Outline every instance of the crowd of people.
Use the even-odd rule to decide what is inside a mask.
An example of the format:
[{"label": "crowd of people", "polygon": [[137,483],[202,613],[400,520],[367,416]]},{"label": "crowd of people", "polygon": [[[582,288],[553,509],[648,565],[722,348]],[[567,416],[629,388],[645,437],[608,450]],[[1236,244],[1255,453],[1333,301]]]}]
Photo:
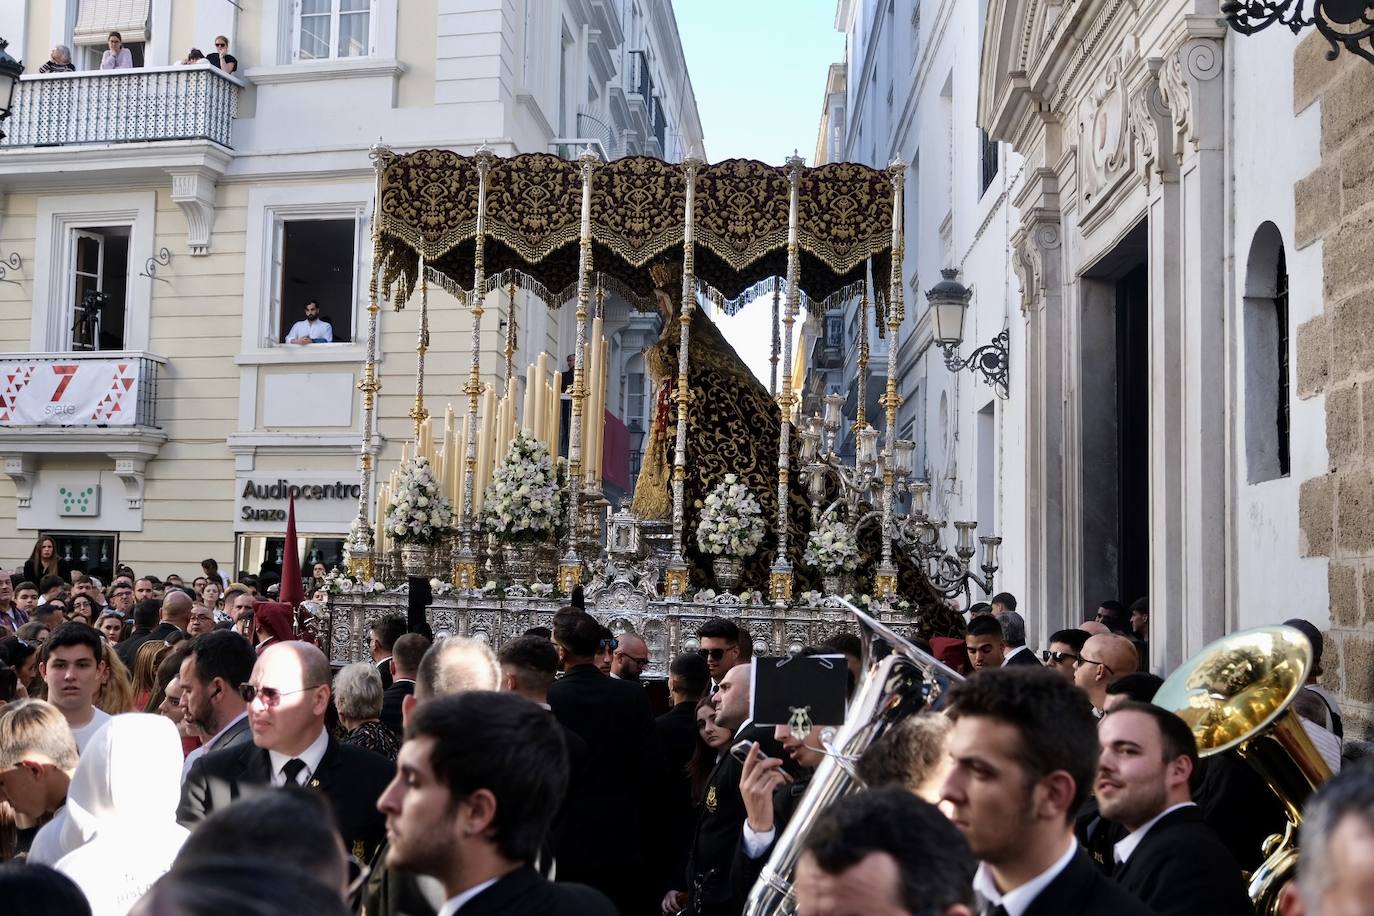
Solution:
[{"label": "crowd of people", "polygon": [[[235,73],[239,62],[229,51],[229,39],[221,34],[214,39],[214,51],[208,54],[193,46],[184,58],[176,62],[184,65],[205,64],[221,70],[226,73]],[[115,70],[134,69],[136,65],[133,53],[125,43],[122,34],[117,31],[110,31],[107,37],[107,47],[102,52],[98,70]],[[75,72],[79,69],[75,64],[69,46],[58,44],[51,49],[49,59],[39,67],[39,74]]]},{"label": "crowd of people", "polygon": [[[1056,632],[1040,654],[1026,645],[1026,621],[1009,594],[971,609],[963,637],[920,646],[962,673],[931,709],[893,724],[846,766],[857,791],[839,796],[792,838],[788,832],[817,771],[831,754],[824,728],[754,721],[755,651],[749,631],[728,618],[712,618],[691,635],[695,649],[670,660],[667,709],[657,714],[643,678],[651,651],[637,633],[613,633],[577,603],[497,649],[465,636],[433,639],[423,621],[383,615],[369,627],[371,659],[334,670],[296,616],[208,565],[193,583],[122,573],[107,587],[60,563],[49,539],[38,543],[17,584],[0,579],[0,834],[0,899],[11,914],[504,914],[739,914],[773,853],[794,842],[796,911],[810,916],[1254,913],[1245,878],[1263,862],[1265,838],[1286,828],[1284,805],[1237,753],[1200,757],[1192,731],[1177,715],[1150,702],[1161,681],[1147,672],[1131,619],[1149,611],[1106,604],[1080,627]],[[1374,878],[1374,772],[1360,758],[1366,745],[1336,738],[1335,776],[1307,802],[1297,879],[1282,891],[1283,913],[1334,916],[1366,911]],[[855,635],[841,634],[800,654],[847,669],[850,696],[864,683],[872,659]],[[1295,707],[1313,733],[1340,728],[1334,705],[1311,684]],[[1319,660],[1322,634],[1302,625]]]}]

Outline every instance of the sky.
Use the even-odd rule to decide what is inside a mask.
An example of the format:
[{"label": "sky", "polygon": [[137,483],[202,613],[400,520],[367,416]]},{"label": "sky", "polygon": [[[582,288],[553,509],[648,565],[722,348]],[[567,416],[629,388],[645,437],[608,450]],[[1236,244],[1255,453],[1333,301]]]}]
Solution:
[{"label": "sky", "polygon": [[[779,165],[795,150],[812,164],[829,65],[843,61],[845,35],[834,28],[835,0],[674,0],[673,6],[704,133],[705,158],[713,163],[727,158],[752,158]],[[723,333],[766,387],[769,377],[771,308],[767,300],[759,300],[732,318],[720,315],[715,318]]]}]

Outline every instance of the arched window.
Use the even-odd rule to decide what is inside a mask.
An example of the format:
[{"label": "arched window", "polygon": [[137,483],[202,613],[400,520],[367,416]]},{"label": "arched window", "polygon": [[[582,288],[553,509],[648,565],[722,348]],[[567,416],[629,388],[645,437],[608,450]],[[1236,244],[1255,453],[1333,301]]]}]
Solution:
[{"label": "arched window", "polygon": [[1290,352],[1288,286],[1285,251],[1281,234],[1273,222],[1265,222],[1259,227],[1251,244],[1247,266],[1244,301],[1244,348],[1245,434],[1248,482],[1253,483],[1289,476],[1291,469],[1290,446]]}]

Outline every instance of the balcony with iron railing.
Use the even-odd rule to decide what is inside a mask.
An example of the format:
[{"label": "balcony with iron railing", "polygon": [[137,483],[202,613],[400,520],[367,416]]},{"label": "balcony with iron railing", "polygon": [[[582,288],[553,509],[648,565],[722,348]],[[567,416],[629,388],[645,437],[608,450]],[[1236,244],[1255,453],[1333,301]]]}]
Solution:
[{"label": "balcony with iron railing", "polygon": [[653,82],[648,55],[643,51],[629,51],[628,55],[629,63],[629,71],[626,75],[627,100],[629,104],[632,127],[643,135],[646,140],[652,134]]},{"label": "balcony with iron railing", "polygon": [[22,148],[145,142],[203,140],[232,149],[232,128],[242,81],[210,65],[24,75],[15,88],[11,116],[5,126],[6,137],[0,141],[0,151]]}]

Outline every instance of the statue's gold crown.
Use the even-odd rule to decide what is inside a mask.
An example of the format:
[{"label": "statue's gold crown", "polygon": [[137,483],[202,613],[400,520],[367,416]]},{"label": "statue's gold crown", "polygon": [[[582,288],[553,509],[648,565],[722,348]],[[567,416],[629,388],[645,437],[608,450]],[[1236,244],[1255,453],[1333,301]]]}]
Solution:
[{"label": "statue's gold crown", "polygon": [[651,279],[656,289],[672,292],[679,283],[681,275],[681,265],[669,262],[658,262],[650,267],[650,273]]}]

